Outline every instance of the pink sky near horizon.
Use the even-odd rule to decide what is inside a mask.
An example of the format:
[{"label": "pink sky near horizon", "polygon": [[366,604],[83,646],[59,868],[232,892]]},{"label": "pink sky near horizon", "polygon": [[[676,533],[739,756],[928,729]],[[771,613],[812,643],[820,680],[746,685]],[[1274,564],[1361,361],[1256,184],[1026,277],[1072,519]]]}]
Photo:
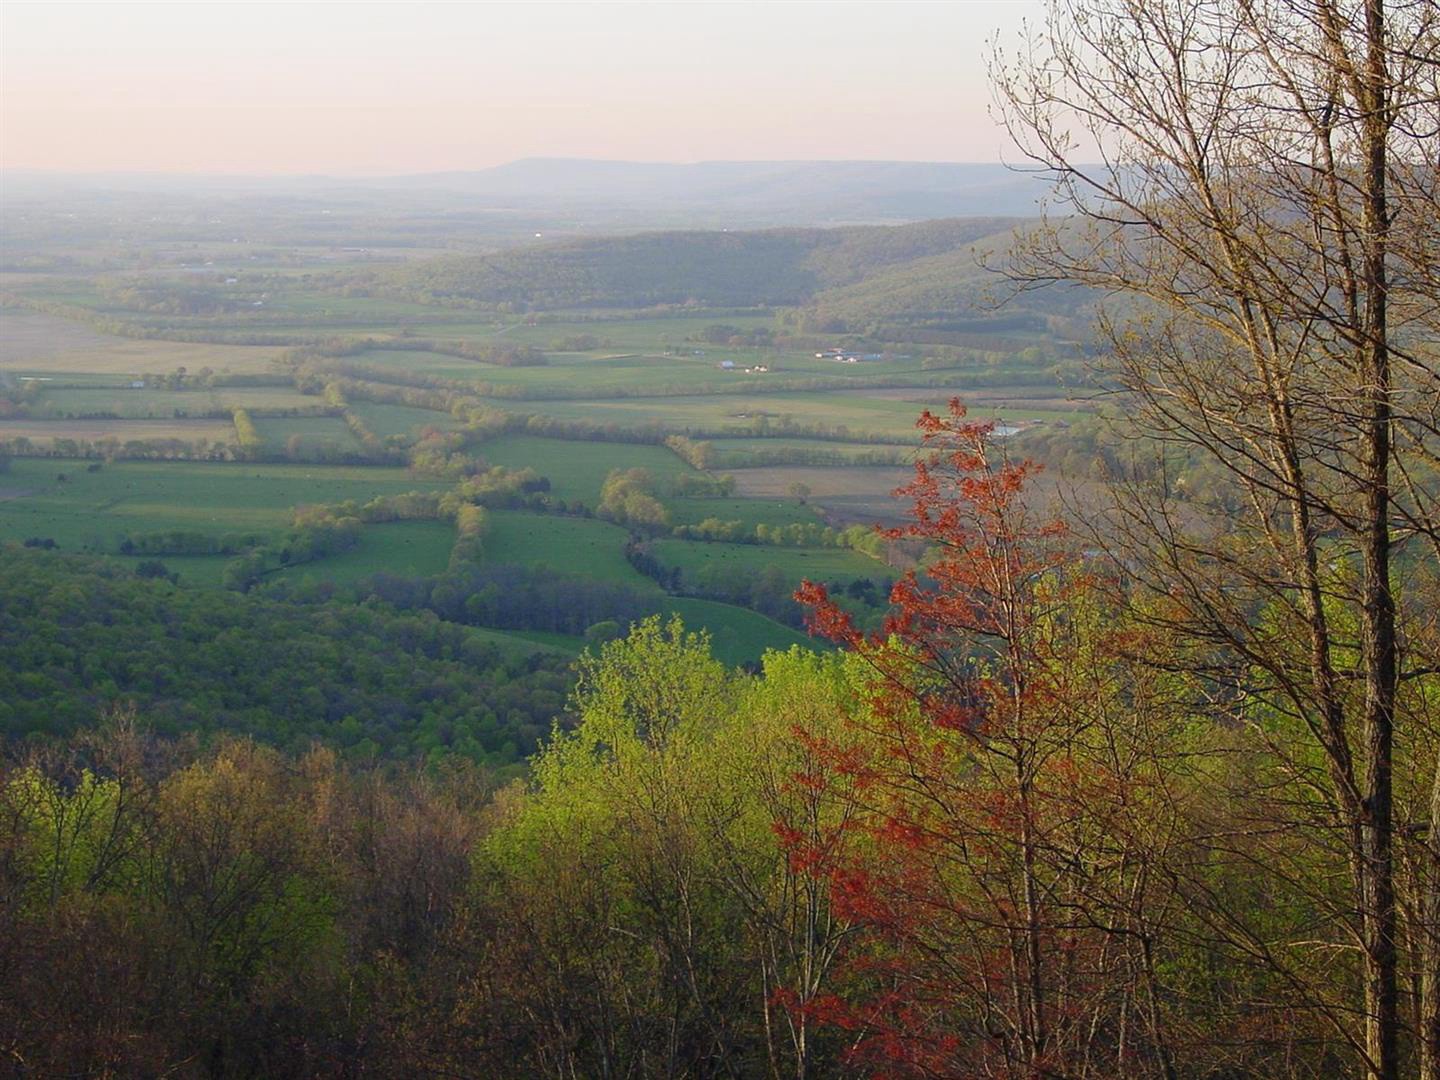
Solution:
[{"label": "pink sky near horizon", "polygon": [[864,159],[996,161],[1007,142],[989,117],[984,45],[995,32],[1014,38],[1023,18],[1040,18],[1039,0],[951,2],[699,3],[31,3],[9,0],[0,7],[0,167],[92,171],[392,174],[481,168],[532,155],[669,161],[713,159]]}]

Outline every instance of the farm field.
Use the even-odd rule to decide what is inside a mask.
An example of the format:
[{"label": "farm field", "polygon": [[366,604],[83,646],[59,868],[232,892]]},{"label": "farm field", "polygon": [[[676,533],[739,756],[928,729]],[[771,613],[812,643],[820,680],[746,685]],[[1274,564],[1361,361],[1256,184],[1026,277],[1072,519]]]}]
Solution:
[{"label": "farm field", "polygon": [[[582,501],[593,508],[598,502],[602,486],[609,472],[616,469],[644,468],[650,471],[661,485],[683,475],[698,475],[695,470],[667,448],[652,444],[565,440],[523,435],[505,435],[475,445],[474,450],[490,464],[516,468],[529,467],[552,481],[552,494],[569,502]],[[661,496],[668,505],[675,501]]]},{"label": "farm field", "polygon": [[673,497],[662,500],[672,513],[674,524],[697,524],[709,518],[716,518],[722,521],[740,520],[749,530],[758,525],[818,524],[819,519],[812,506],[800,505],[794,498],[708,497]]},{"label": "farm field", "polygon": [[904,362],[857,368],[794,353],[720,348],[715,350],[681,351],[679,355],[659,355],[641,352],[550,353],[545,365],[506,367],[432,353],[393,351],[367,352],[357,358],[360,362],[406,372],[434,375],[511,389],[517,400],[617,395],[656,396],[689,393],[767,393],[770,385],[797,378],[843,379],[862,394],[867,384],[887,384],[895,380],[919,380],[937,375]]},{"label": "farm field", "polygon": [[351,404],[350,409],[363,420],[366,425],[382,438],[390,436],[414,436],[428,427],[442,431],[459,430],[460,424],[452,416],[443,412],[381,402],[358,401]]},{"label": "farm field", "polygon": [[189,442],[230,443],[235,441],[234,423],[228,418],[209,418],[187,417],[180,418],[140,420],[112,419],[43,420],[0,418],[0,439],[26,438],[37,444],[48,445],[55,439],[96,440],[114,438],[120,442],[176,439]]},{"label": "farm field", "polygon": [[223,387],[210,390],[171,390],[151,388],[127,388],[62,387],[45,389],[31,408],[32,417],[79,417],[110,413],[122,418],[154,418],[203,415],[239,407],[261,412],[269,410],[320,410],[326,406],[320,397],[305,395],[291,387],[270,386],[254,387]]},{"label": "farm field", "polygon": [[[600,313],[558,312],[532,322],[517,321],[513,318],[427,323],[414,328],[417,336],[452,340],[497,341],[548,349],[563,338],[592,333],[606,343],[602,347],[607,351],[640,350],[661,351],[673,345],[688,344],[701,336],[707,327],[721,323],[745,330],[768,329],[774,326],[774,316],[770,312],[632,317],[609,310]],[[709,349],[705,344],[694,344],[692,348]]]},{"label": "farm field", "polygon": [[419,577],[432,576],[445,571],[455,539],[455,530],[449,523],[432,521],[403,521],[367,525],[361,529],[359,543],[350,550],[313,562],[285,568],[266,576],[266,580],[319,581],[348,584],[381,572],[400,576]]},{"label": "farm field", "polygon": [[0,489],[11,496],[0,501],[0,539],[53,538],[62,549],[110,553],[130,533],[183,529],[214,535],[238,533],[280,533],[290,525],[293,507],[448,487],[444,483],[413,478],[404,469],[277,464],[119,461],[88,472],[92,462],[25,458],[13,460],[7,473],[0,474]]},{"label": "farm field", "polygon": [[257,431],[269,446],[277,450],[290,447],[293,438],[295,449],[302,453],[313,452],[328,444],[340,451],[356,450],[360,445],[342,418],[330,416],[306,417],[260,417],[253,420]]},{"label": "farm field", "polygon": [[[159,312],[130,304],[123,294],[118,295],[95,280],[59,276],[32,282],[23,291],[30,298],[82,308],[99,314],[141,324],[192,325],[209,329],[250,330],[268,329],[292,320],[299,326],[383,327],[435,314],[435,308],[394,298],[350,297],[305,288],[301,277],[290,273],[292,287],[276,289],[277,280],[271,279],[263,285],[247,277],[249,269],[236,251],[216,260],[195,260],[205,265],[180,264],[181,274],[154,275],[153,284],[183,288],[195,281],[208,288],[218,309],[192,314],[175,311]],[[233,283],[219,284],[225,275],[239,278]],[[191,274],[203,271],[203,277],[195,278]]]},{"label": "farm field", "polygon": [[[776,430],[788,420],[799,425],[815,425],[831,430],[843,428],[852,433],[851,441],[865,441],[871,434],[894,440],[918,441],[914,423],[920,409],[913,403],[880,400],[837,392],[786,392],[754,395],[683,395],[659,399],[639,398],[623,399],[534,401],[528,406],[534,412],[564,420],[581,420],[624,427],[656,426],[668,430],[732,433],[736,436],[753,435],[757,429]],[[495,399],[496,407],[514,407],[513,403]]]},{"label": "farm field", "polygon": [[875,453],[905,455],[914,454],[904,447],[867,443],[848,443],[821,439],[734,437],[708,440],[718,457],[717,468],[745,468],[753,455],[792,452],[801,454],[813,453],[844,458],[864,458]]},{"label": "farm field", "polygon": [[893,490],[913,479],[913,470],[905,466],[859,467],[773,466],[735,470],[737,496],[758,499],[774,498],[790,491],[794,484],[803,484],[810,490],[806,501],[823,511],[836,524],[895,520],[903,516],[908,507],[892,495]]},{"label": "farm field", "polygon": [[648,591],[658,589],[654,582],[637,571],[626,561],[623,551],[628,533],[619,526],[600,520],[514,511],[493,511],[489,516],[489,529],[483,541],[484,562],[548,567],[559,573],[574,574]]},{"label": "farm field", "polygon": [[144,556],[113,554],[108,558],[133,569],[137,568],[143,563],[160,561],[168,571],[177,577],[177,584],[187,587],[222,588],[225,567],[233,557],[224,555]]},{"label": "farm field", "polygon": [[771,650],[785,650],[797,645],[812,649],[823,649],[829,647],[824,642],[792,629],[751,610],[714,601],[690,598],[670,598],[664,602],[661,610],[667,615],[678,614],[689,630],[705,630],[711,636],[712,651],[716,658],[729,665],[758,661],[765,652]]},{"label": "farm field", "polygon": [[49,376],[61,383],[71,376],[92,374],[124,377],[146,372],[170,372],[181,366],[195,373],[207,366],[218,374],[273,374],[277,370],[275,362],[283,350],[279,347],[141,340],[102,334],[84,325],[45,314],[15,309],[0,309],[0,371],[20,375]]},{"label": "farm field", "polygon": [[803,578],[819,582],[840,581],[846,583],[856,579],[892,576],[894,572],[883,563],[852,550],[831,548],[794,548],[755,544],[699,543],[676,540],[658,540],[651,545],[651,554],[666,568],[680,568],[685,582],[693,583],[713,580],[715,575],[723,575],[731,581],[749,579],[773,568],[784,574],[787,580],[797,585]]},{"label": "farm field", "polygon": [[346,359],[359,366],[380,369],[398,376],[423,376],[465,381],[474,381],[486,378],[489,373],[499,370],[496,366],[457,356],[420,350],[377,349],[366,351]]},{"label": "farm field", "polygon": [[626,392],[643,395],[655,395],[679,391],[702,392],[710,387],[732,386],[737,382],[762,380],[767,376],[721,371],[715,361],[691,356],[669,356],[607,353],[603,354],[553,354],[544,366],[502,368],[479,365],[483,372],[475,377],[481,381],[514,388],[524,401],[526,392],[533,391],[537,399],[558,395],[578,397],[597,397]]},{"label": "farm field", "polygon": [[[733,383],[737,375],[720,371],[716,363],[687,356],[675,357],[606,351],[579,353],[549,352],[545,365],[508,367],[435,352],[380,349],[364,352],[352,358],[355,363],[405,374],[423,375],[510,388],[523,400],[530,390],[538,397],[599,396],[621,392],[659,393],[662,389],[700,391],[707,387]],[[743,376],[738,378],[760,379],[764,376]]]},{"label": "farm field", "polygon": [[784,648],[809,640],[802,634],[753,611],[723,603],[665,596],[654,582],[635,571],[622,556],[626,532],[617,526],[590,519],[502,511],[491,513],[491,527],[484,541],[485,561],[495,563],[517,563],[530,566],[541,566],[655,593],[657,611],[680,614],[690,629],[707,629],[712,635],[718,656],[728,664],[757,660],[767,648]]},{"label": "farm field", "polygon": [[[803,483],[811,490],[806,501],[817,508],[832,525],[895,523],[907,516],[911,503],[893,495],[894,490],[914,479],[913,469],[907,466],[883,467],[786,466],[735,469],[737,496],[762,500],[788,492],[795,483]],[[1044,514],[1064,514],[1066,505],[1082,505],[1100,495],[1102,488],[1093,479],[1080,475],[1064,475],[1052,469],[1039,469],[1027,482],[1027,503]]]},{"label": "farm field", "polygon": [[578,655],[586,645],[583,639],[574,636],[533,631],[504,631],[487,628],[466,626],[466,631],[476,639],[525,656],[556,653],[572,656]]},{"label": "farm field", "polygon": [[561,653],[572,656],[578,656],[589,644],[581,636],[542,631],[510,630],[510,631],[493,631],[530,644],[538,650],[542,649]]},{"label": "farm field", "polygon": [[[1097,403],[1092,396],[1078,395],[1064,387],[1020,386],[991,386],[953,391],[903,387],[875,387],[863,391],[864,396],[890,400],[931,403],[938,398],[942,403],[956,393],[978,413],[1013,407],[1027,412],[1046,413],[1082,413],[1094,411]],[[852,389],[841,393],[856,393]]]}]

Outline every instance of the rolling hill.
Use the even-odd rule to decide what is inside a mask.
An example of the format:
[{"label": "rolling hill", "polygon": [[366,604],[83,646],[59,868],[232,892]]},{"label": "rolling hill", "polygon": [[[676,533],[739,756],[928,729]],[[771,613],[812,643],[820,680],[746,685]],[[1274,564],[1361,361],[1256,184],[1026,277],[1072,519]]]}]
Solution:
[{"label": "rolling hill", "polygon": [[976,245],[995,246],[1023,219],[1001,218],[964,218],[901,225],[744,231],[673,231],[555,241],[474,256],[445,257],[358,276],[351,285],[369,284],[379,293],[488,306],[511,305],[523,309],[643,307],[672,304],[724,307],[804,305],[832,289],[862,287],[867,280],[929,262],[936,273],[973,278],[978,271],[972,252]]},{"label": "rolling hill", "polygon": [[479,255],[449,256],[353,274],[341,283],[347,293],[511,312],[682,307],[702,309],[788,308],[795,312],[790,324],[822,332],[869,332],[883,326],[888,340],[924,340],[905,331],[922,327],[938,342],[948,333],[1046,332],[1052,315],[1065,319],[1080,313],[1089,298],[1078,290],[1055,287],[1024,294],[999,311],[993,306],[1005,283],[981,264],[984,255],[1004,251],[1013,231],[1034,219],[982,217],[945,219],[900,225],[722,231],[665,231],[540,242]]}]

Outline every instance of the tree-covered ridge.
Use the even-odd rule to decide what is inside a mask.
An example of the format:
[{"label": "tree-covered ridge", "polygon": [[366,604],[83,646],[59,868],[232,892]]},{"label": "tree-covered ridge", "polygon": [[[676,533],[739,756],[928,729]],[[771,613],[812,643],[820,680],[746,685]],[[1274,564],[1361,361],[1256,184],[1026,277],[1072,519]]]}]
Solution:
[{"label": "tree-covered ridge", "polygon": [[[754,231],[680,231],[552,242],[480,256],[449,257],[352,278],[346,290],[517,310],[634,307],[687,304],[722,308],[805,304],[823,290],[856,283],[889,269],[941,256],[968,253],[977,242],[999,243],[1019,219],[969,218],[886,227],[874,226],[827,229],[781,229]],[[975,267],[972,258],[964,278],[970,284]]]},{"label": "tree-covered ridge", "polygon": [[163,580],[145,579],[112,562],[54,555],[8,546],[0,563],[0,725],[8,736],[68,735],[113,705],[134,704],[157,733],[246,734],[291,750],[319,741],[362,757],[457,754],[475,760],[509,765],[533,750],[562,710],[571,679],[564,656],[503,649],[464,626],[439,620],[429,613],[400,614],[382,605],[344,603],[295,605],[234,593],[176,587]]}]

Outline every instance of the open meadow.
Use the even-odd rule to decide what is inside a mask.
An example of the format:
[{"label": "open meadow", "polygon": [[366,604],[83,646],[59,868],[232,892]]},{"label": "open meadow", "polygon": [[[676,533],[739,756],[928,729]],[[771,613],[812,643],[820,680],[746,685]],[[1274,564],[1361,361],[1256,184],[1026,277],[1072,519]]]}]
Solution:
[{"label": "open meadow", "polygon": [[0,417],[0,440],[26,440],[35,445],[48,448],[57,440],[96,440],[113,439],[122,444],[133,441],[178,440],[187,443],[229,444],[235,440],[234,424],[229,418],[115,419],[105,418],[40,420]]},{"label": "open meadow", "polygon": [[515,468],[529,467],[551,480],[551,492],[568,502],[582,502],[593,508],[598,504],[602,486],[612,470],[646,469],[664,486],[681,477],[699,473],[664,446],[635,443],[580,441],[521,435],[504,435],[476,444],[474,449],[487,463]]},{"label": "open meadow", "polygon": [[[653,428],[724,437],[748,437],[768,433],[780,435],[794,434],[794,427],[817,429],[851,442],[875,440],[883,444],[906,444],[918,441],[914,422],[923,408],[942,409],[953,393],[931,390],[922,401],[899,401],[842,391],[786,391],[770,393],[752,392],[729,394],[554,400],[532,400],[524,403],[525,410],[563,420],[579,420],[622,428]],[[977,419],[1018,420],[1041,419],[1037,410],[976,408]],[[493,399],[492,404],[502,408],[520,407],[508,399]],[[1045,413],[1045,419],[1067,419],[1071,413]]]},{"label": "open meadow", "polygon": [[317,411],[324,408],[323,402],[287,386],[227,387],[203,390],[169,390],[152,387],[53,387],[46,385],[29,409],[33,417],[60,419],[111,416],[122,419],[205,416],[243,408],[257,412]]},{"label": "open meadow", "polygon": [[42,313],[0,307],[0,373],[50,378],[57,383],[86,383],[92,375],[117,383],[150,372],[171,372],[182,367],[193,373],[208,367],[219,375],[276,375],[281,348],[273,346],[252,346],[127,338],[98,332],[83,324]]},{"label": "open meadow", "polygon": [[431,577],[445,571],[455,539],[454,529],[447,523],[431,521],[410,521],[368,525],[361,530],[358,544],[353,548],[317,561],[288,567],[275,571],[270,577],[293,582],[322,581],[343,585],[353,583],[377,573],[384,573],[412,577]]},{"label": "open meadow", "polygon": [[778,572],[793,589],[803,580],[849,583],[857,579],[889,576],[893,573],[885,563],[848,549],[820,548],[795,548],[716,542],[698,543],[680,540],[661,540],[652,545],[652,553],[664,568],[679,568],[683,580],[699,582],[751,580],[768,571]]},{"label": "open meadow", "polygon": [[654,582],[637,572],[624,558],[623,550],[627,533],[621,527],[597,520],[499,510],[491,514],[491,525],[484,542],[485,561],[547,569],[557,573],[577,575],[647,591],[657,590]]},{"label": "open meadow", "polygon": [[24,458],[11,461],[8,471],[0,475],[0,489],[8,496],[0,504],[0,539],[52,538],[62,549],[112,553],[128,534],[183,529],[211,536],[256,533],[276,536],[289,526],[295,507],[394,495],[413,490],[435,490],[448,485],[409,476],[404,469],[258,463],[161,462],[117,461],[109,464],[49,458]]},{"label": "open meadow", "polygon": [[351,410],[372,430],[383,438],[393,436],[416,437],[429,428],[445,432],[458,430],[462,425],[447,413],[381,402],[359,401],[351,404]]}]

